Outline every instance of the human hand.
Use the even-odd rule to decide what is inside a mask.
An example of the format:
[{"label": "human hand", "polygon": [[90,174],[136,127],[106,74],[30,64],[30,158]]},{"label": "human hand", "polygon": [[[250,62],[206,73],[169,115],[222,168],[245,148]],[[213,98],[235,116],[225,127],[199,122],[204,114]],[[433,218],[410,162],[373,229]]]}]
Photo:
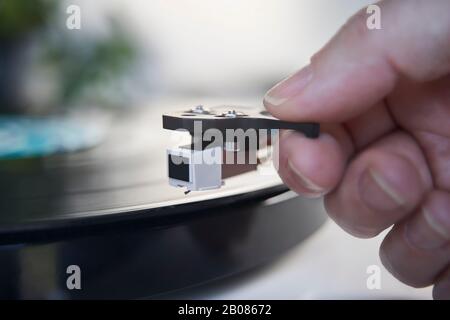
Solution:
[{"label": "human hand", "polygon": [[313,196],[325,196],[325,206],[330,216],[345,230],[358,237],[373,237],[390,226],[394,225],[383,241],[380,250],[381,259],[386,268],[400,280],[414,287],[422,287],[434,284],[433,294],[435,298],[450,299],[450,16],[450,0],[393,0],[380,2],[382,30],[369,30],[366,25],[367,13],[363,11],[353,17],[325,47],[311,59],[310,65],[277,85],[267,93],[264,102],[267,109],[278,118],[291,121],[313,121],[322,123],[322,133],[319,139],[311,140],[296,132],[286,131],[281,134],[279,147],[279,174],[290,188],[301,194]]}]

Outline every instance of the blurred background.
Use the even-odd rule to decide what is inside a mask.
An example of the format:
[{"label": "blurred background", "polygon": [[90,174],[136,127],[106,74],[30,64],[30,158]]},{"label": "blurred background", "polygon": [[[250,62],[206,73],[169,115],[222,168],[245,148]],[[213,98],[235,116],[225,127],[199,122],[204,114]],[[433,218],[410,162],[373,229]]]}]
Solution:
[{"label": "blurred background", "polygon": [[[47,155],[59,152],[70,152],[97,145],[104,139],[111,112],[141,108],[164,109],[167,104],[189,105],[207,103],[260,105],[265,91],[278,81],[303,66],[315,51],[320,49],[350,15],[370,1],[363,0],[340,1],[336,0],[273,0],[261,1],[191,0],[187,1],[103,0],[94,1],[80,0],[65,1],[53,0],[0,0],[0,159]],[[79,9],[80,30],[66,27],[74,18],[71,8],[75,4]]]},{"label": "blurred background", "polygon": [[[215,1],[197,0],[184,1],[138,0],[59,1],[55,0],[1,0],[0,5],[0,112],[5,113],[29,113],[34,114],[51,113],[58,109],[89,104],[114,107],[131,107],[142,104],[155,97],[168,96],[190,96],[200,100],[207,96],[222,97],[226,100],[241,96],[262,97],[263,93],[277,81],[301,67],[333,34],[351,14],[369,2],[365,0],[338,1],[320,0]],[[71,14],[66,11],[70,5],[77,5],[81,10],[81,29],[67,29],[66,22]]]}]

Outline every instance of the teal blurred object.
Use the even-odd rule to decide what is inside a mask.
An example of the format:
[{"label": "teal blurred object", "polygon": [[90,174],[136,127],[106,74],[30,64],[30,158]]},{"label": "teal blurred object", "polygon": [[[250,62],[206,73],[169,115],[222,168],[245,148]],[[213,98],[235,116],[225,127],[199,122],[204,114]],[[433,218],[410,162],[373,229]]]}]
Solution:
[{"label": "teal blurred object", "polygon": [[0,116],[0,160],[9,159],[19,159],[35,157],[42,157],[60,153],[73,152],[96,146],[102,141],[105,135],[105,127],[96,125],[94,122],[89,123],[79,118],[74,118],[62,116],[44,117]]}]

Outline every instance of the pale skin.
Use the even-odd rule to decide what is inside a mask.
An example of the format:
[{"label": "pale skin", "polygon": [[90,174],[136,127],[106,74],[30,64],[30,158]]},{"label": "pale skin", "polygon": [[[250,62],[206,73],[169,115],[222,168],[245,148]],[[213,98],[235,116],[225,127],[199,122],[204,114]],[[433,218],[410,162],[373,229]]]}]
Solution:
[{"label": "pale skin", "polygon": [[433,286],[433,297],[439,299],[450,299],[450,0],[388,0],[380,2],[382,30],[369,30],[366,25],[367,13],[363,10],[350,19],[322,50],[312,57],[310,65],[278,84],[265,95],[264,104],[273,115],[284,120],[321,122],[322,134],[317,140],[308,139],[301,134],[288,131],[282,133],[279,145],[280,156],[279,173],[285,183],[299,194],[316,197],[324,196],[327,212],[344,230],[358,237],[374,237],[384,230],[393,226],[384,239],[380,249],[380,257],[385,267],[402,282],[415,287]]}]

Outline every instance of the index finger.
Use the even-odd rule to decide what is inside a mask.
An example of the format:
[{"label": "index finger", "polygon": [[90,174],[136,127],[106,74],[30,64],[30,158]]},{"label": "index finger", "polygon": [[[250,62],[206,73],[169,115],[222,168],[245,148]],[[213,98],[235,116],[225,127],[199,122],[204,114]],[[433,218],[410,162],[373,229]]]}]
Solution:
[{"label": "index finger", "polygon": [[277,118],[294,121],[341,122],[356,117],[375,105],[394,89],[399,78],[403,76],[419,81],[428,81],[442,77],[450,71],[450,20],[447,15],[450,10],[450,2],[446,0],[427,1],[421,0],[394,0],[379,2],[382,30],[369,30],[367,26],[368,16],[364,10],[353,16],[334,38],[317,54],[311,59],[311,64],[274,87],[265,96],[264,103],[267,109]]}]

